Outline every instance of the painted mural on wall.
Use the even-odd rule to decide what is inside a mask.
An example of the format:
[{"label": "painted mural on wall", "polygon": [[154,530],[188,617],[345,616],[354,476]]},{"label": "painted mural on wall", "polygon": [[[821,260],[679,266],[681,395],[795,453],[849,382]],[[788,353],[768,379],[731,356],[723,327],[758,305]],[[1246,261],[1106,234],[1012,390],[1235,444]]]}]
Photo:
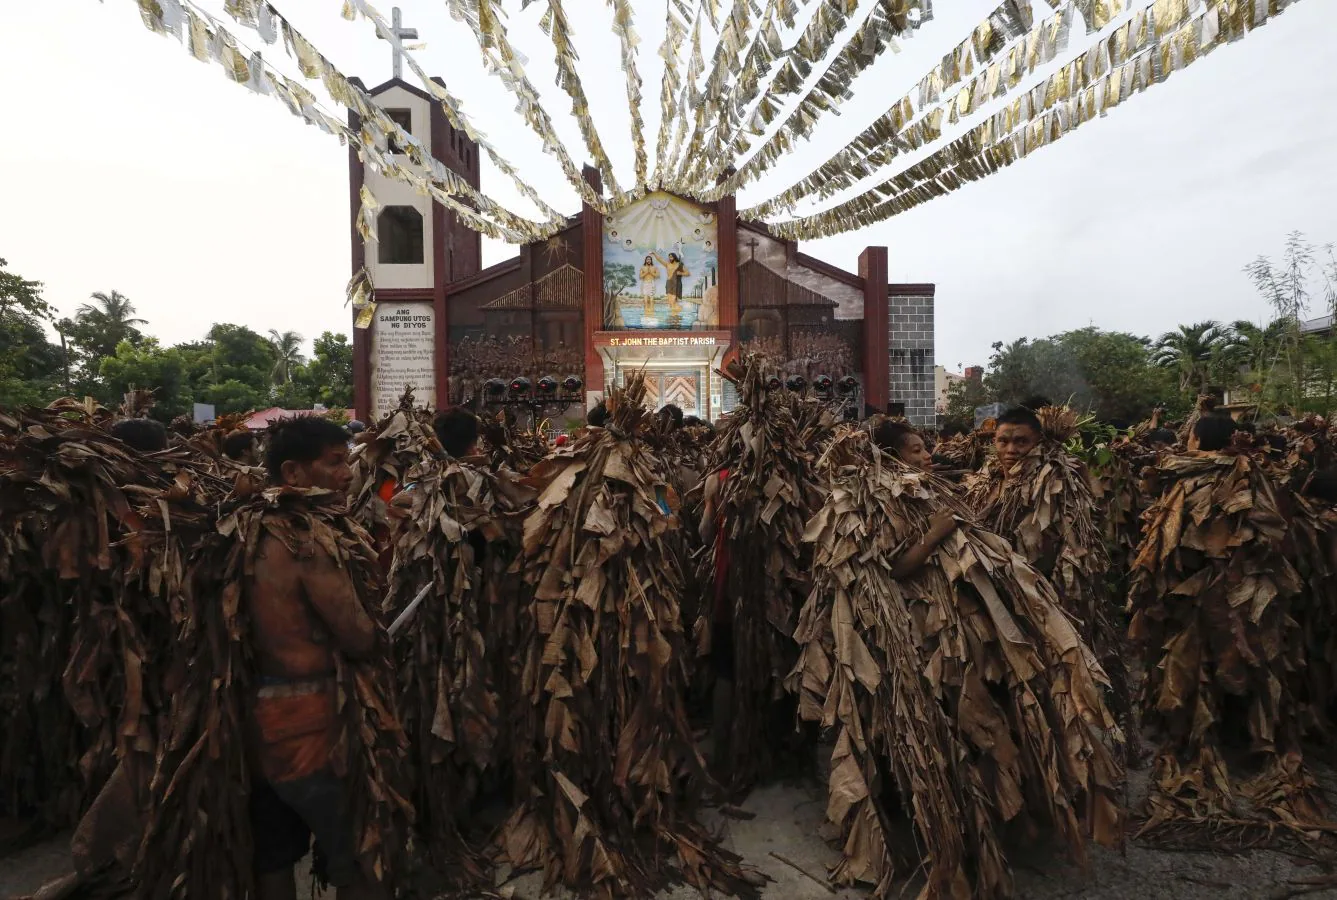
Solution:
[{"label": "painted mural on wall", "polygon": [[604,327],[609,330],[632,329],[664,329],[673,330],[712,329],[718,327],[718,223],[714,212],[663,192],[654,192],[605,218],[603,239],[604,295]]}]

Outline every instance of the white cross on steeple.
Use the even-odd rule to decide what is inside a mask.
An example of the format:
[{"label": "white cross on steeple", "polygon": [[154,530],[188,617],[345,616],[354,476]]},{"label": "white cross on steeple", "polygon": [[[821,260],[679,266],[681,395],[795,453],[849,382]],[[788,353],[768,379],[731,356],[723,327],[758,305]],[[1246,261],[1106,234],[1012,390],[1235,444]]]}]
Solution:
[{"label": "white cross on steeple", "polygon": [[[402,26],[402,15],[399,7],[392,8],[391,31],[395,39],[392,43],[393,65],[393,78],[402,80],[403,66],[403,54],[402,41],[406,39],[415,40],[419,37],[418,32],[415,28],[406,28]],[[383,34],[380,39],[387,39]]]}]

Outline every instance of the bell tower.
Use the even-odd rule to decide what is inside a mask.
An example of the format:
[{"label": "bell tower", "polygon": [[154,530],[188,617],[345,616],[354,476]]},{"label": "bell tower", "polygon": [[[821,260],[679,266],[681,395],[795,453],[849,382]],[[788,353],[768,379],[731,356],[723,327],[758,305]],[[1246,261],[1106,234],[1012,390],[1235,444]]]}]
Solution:
[{"label": "bell tower", "polygon": [[[358,413],[372,422],[392,409],[406,385],[413,386],[417,403],[435,405],[446,396],[448,331],[447,285],[477,274],[481,268],[481,236],[461,223],[455,214],[428,197],[365,166],[355,149],[349,148],[351,274],[366,270],[373,284],[376,310],[369,328],[354,328],[355,403]],[[439,102],[427,92],[402,80],[402,52],[397,44],[393,48],[394,78],[369,90],[357,79],[352,79],[398,125],[428,148],[434,157],[475,188],[480,188],[479,146],[449,124]],[[376,239],[364,242],[356,225],[364,185],[378,201]],[[403,28],[399,9],[393,10],[393,25],[397,38],[415,38],[416,30]],[[350,127],[360,129],[360,117],[350,112]]]}]

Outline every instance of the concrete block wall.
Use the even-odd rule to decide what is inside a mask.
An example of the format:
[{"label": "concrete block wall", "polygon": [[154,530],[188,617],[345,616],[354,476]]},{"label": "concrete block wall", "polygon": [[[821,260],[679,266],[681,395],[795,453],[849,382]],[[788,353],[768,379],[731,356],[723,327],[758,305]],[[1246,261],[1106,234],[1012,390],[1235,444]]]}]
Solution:
[{"label": "concrete block wall", "polygon": [[889,401],[895,403],[905,403],[906,417],[913,425],[930,427],[936,426],[935,384],[934,301],[933,296],[899,296],[892,294],[888,302],[889,339]]}]

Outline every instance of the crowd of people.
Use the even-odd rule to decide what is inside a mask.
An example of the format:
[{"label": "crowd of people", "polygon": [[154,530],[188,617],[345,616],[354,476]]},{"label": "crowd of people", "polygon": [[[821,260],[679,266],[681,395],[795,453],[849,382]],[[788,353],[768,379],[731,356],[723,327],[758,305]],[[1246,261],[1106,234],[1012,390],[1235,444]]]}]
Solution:
[{"label": "crowd of people", "polygon": [[[702,804],[733,808],[757,785],[794,771],[826,779],[842,860],[830,877],[890,897],[905,880],[922,881],[926,897],[1009,897],[1016,842],[1046,835],[1080,861],[1088,840],[1110,845],[1172,826],[1231,827],[1307,834],[1323,821],[1320,791],[1304,760],[1305,743],[1329,734],[1337,675],[1337,455],[1322,418],[1276,427],[1241,426],[1206,401],[1176,430],[1155,417],[1095,447],[1076,412],[1032,397],[971,433],[943,437],[887,415],[850,423],[821,400],[768,386],[757,359],[724,372],[738,387],[739,407],[714,424],[646,406],[639,377],[590,410],[585,428],[552,443],[454,405],[433,413],[411,403],[357,433],[316,416],[283,421],[261,435],[224,425],[190,431],[65,400],[45,410],[0,411],[0,767],[0,818],[27,823],[29,839],[75,824],[74,871],[41,896],[296,896],[295,868],[314,848],[317,876],[347,898],[403,895],[429,884],[490,890],[496,865],[542,870],[545,884],[610,896],[645,896],[668,880],[741,897],[757,894],[765,880],[696,818]],[[1151,765],[1150,797],[1127,808],[1126,770]]]}]

